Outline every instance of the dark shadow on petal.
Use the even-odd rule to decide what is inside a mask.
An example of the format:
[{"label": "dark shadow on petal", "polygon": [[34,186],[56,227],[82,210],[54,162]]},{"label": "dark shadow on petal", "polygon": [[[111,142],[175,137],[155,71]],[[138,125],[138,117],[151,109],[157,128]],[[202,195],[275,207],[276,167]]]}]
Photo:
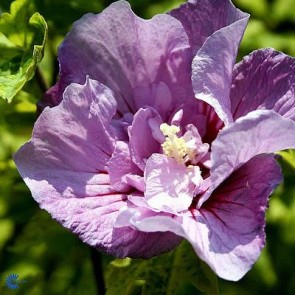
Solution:
[{"label": "dark shadow on petal", "polygon": [[175,248],[182,240],[182,238],[170,232],[157,232],[151,233],[141,232],[130,227],[124,227],[122,228],[114,228],[112,231],[112,245],[115,250],[112,254],[120,258],[128,257],[133,258],[148,258],[165,253]]},{"label": "dark shadow on petal", "polygon": [[249,244],[257,238],[261,240],[261,248],[264,243],[265,211],[267,207],[269,196],[282,179],[280,168],[274,158],[274,155],[264,154],[254,157],[235,171],[219,186],[208,200],[203,205],[200,211],[204,218],[203,222],[206,223],[209,229],[210,251],[217,253],[227,253],[233,250],[236,246]]}]

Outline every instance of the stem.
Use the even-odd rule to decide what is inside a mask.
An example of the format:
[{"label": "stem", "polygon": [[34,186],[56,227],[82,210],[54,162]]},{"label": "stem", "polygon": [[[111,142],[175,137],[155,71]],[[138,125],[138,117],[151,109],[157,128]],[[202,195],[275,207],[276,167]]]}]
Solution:
[{"label": "stem", "polygon": [[39,86],[42,93],[45,93],[48,89],[49,88],[45,80],[39,67],[40,66],[37,66],[35,74],[36,80]]},{"label": "stem", "polygon": [[95,249],[91,247],[90,249],[91,259],[93,267],[94,276],[97,289],[98,292],[97,295],[105,295],[106,293],[105,284],[103,274],[103,270],[101,254]]}]

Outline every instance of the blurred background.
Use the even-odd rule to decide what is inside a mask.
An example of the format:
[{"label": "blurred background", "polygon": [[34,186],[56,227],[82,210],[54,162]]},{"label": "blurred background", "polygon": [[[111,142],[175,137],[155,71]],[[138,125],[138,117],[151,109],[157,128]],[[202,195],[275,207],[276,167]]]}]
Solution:
[{"label": "blurred background", "polygon": [[[29,139],[36,116],[35,102],[41,97],[43,90],[37,80],[41,77],[36,76],[23,89],[11,104],[0,100],[0,295],[10,294],[51,295],[92,295],[96,294],[91,256],[89,248],[73,235],[61,227],[45,212],[39,209],[19,175],[10,156],[25,142]],[[272,196],[267,214],[267,245],[258,261],[250,272],[240,281],[236,283],[219,280],[220,294],[239,295],[271,294],[291,295],[295,293],[295,153],[287,153],[281,162],[285,178],[284,182]],[[295,57],[295,0],[237,0],[233,3],[241,9],[250,13],[251,18],[240,49],[239,58],[258,48],[272,47]],[[49,35],[44,58],[39,69],[45,79],[43,89],[53,84],[59,71],[56,58],[57,48],[74,21],[87,12],[99,12],[113,1],[101,0],[90,1],[86,0],[32,0],[33,9],[43,15],[49,26]],[[129,0],[134,11],[140,16],[148,18],[155,14],[165,12],[177,6],[184,1],[168,0]],[[12,273],[19,274],[21,280],[25,280],[16,291],[5,288],[5,278]],[[11,0],[0,0],[0,11],[9,12]],[[107,268],[112,258],[103,255],[103,264]]]}]

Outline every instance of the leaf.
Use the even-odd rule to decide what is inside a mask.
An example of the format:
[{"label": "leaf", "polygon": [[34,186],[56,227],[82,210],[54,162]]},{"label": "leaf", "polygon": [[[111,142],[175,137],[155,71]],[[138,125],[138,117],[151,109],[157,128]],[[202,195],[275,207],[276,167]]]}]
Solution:
[{"label": "leaf", "polygon": [[285,150],[287,151],[282,151],[278,153],[282,156],[282,157],[284,160],[285,161],[294,169],[295,169],[295,150]]},{"label": "leaf", "polygon": [[191,283],[193,285],[198,289],[206,294],[218,294],[218,282],[216,276],[206,263],[199,259],[188,242],[184,242],[175,250],[173,267],[171,273],[168,287],[167,294],[173,294],[173,290],[178,289],[183,284]]},{"label": "leaf", "polygon": [[37,66],[41,61],[43,57],[45,43],[47,36],[47,25],[43,17],[38,12],[34,13],[32,2],[29,0],[16,0],[11,4],[10,13],[2,13],[0,17],[0,97],[9,101],[10,103],[13,98],[22,88],[27,81],[33,78]]},{"label": "leaf", "polygon": [[171,254],[166,254],[158,257],[145,260],[138,259],[129,261],[129,265],[125,263],[126,267],[122,267],[122,262],[120,268],[115,266],[119,264],[117,261],[110,264],[107,269],[106,278],[107,295],[118,294],[126,295],[157,294],[165,294],[166,284],[168,280],[169,272],[172,265],[173,257]]},{"label": "leaf", "polygon": [[206,294],[218,294],[218,284],[216,275],[210,269],[206,264],[199,259],[191,247],[187,242],[183,242],[178,248],[171,252],[163,255],[146,260],[125,260],[129,262],[123,264],[121,260],[113,262],[108,266],[106,273],[106,279],[107,295],[117,294],[128,295],[155,295]]}]

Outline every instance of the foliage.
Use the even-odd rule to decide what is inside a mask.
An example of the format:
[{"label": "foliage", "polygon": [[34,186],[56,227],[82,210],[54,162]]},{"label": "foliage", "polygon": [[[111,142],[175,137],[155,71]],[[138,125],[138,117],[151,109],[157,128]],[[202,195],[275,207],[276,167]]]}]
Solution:
[{"label": "foliage", "polygon": [[[37,206],[18,174],[10,156],[23,143],[28,140],[35,120],[35,104],[40,98],[46,84],[53,85],[58,71],[56,59],[57,47],[74,21],[87,12],[98,12],[112,1],[100,0],[93,1],[79,0],[15,0],[1,0],[0,11],[4,12],[0,19],[0,96],[11,102],[0,100],[0,269],[0,294],[11,294],[5,286],[5,278],[12,273],[18,273],[20,278],[27,280],[13,294],[50,295],[97,295],[89,249],[74,236],[59,225]],[[220,294],[233,295],[277,294],[290,295],[295,293],[295,266],[293,261],[295,256],[295,163],[295,151],[281,152],[285,180],[271,199],[267,217],[267,246],[252,270],[238,283],[219,281]],[[182,243],[175,251],[149,260],[115,260],[103,255],[104,275],[108,289],[108,295],[123,294],[161,295],[210,294],[217,293],[216,277],[195,255],[187,243]],[[252,16],[241,47],[240,57],[259,47],[273,47],[295,56],[295,19],[294,0],[235,0],[234,3],[243,10],[250,12]],[[131,4],[139,15],[146,17],[163,12],[178,5],[181,1],[161,0],[132,0]],[[49,32],[44,58],[41,63],[47,31],[47,26],[41,13],[48,23]],[[32,77],[38,65],[40,75]],[[44,84],[40,83],[40,76],[44,78]]]},{"label": "foliage", "polygon": [[[197,289],[207,294],[218,294],[218,288],[217,279],[215,275],[204,262],[198,259],[190,245],[184,241],[177,249],[167,254],[147,260],[134,260],[126,259],[122,261],[114,260],[109,266],[106,273],[107,291],[107,295],[118,294],[127,295],[140,294],[144,295],[163,294],[167,295],[180,294],[191,294],[191,289],[197,294]],[[127,271],[130,275],[126,277]],[[115,283],[113,278],[116,278]]]},{"label": "foliage", "polygon": [[32,13],[32,6],[30,0],[16,0],[11,5],[11,13],[2,13],[0,20],[0,98],[8,99],[9,103],[17,93],[24,85],[27,81],[33,78],[36,67],[42,60],[47,32],[47,25],[43,17],[38,12]]}]

